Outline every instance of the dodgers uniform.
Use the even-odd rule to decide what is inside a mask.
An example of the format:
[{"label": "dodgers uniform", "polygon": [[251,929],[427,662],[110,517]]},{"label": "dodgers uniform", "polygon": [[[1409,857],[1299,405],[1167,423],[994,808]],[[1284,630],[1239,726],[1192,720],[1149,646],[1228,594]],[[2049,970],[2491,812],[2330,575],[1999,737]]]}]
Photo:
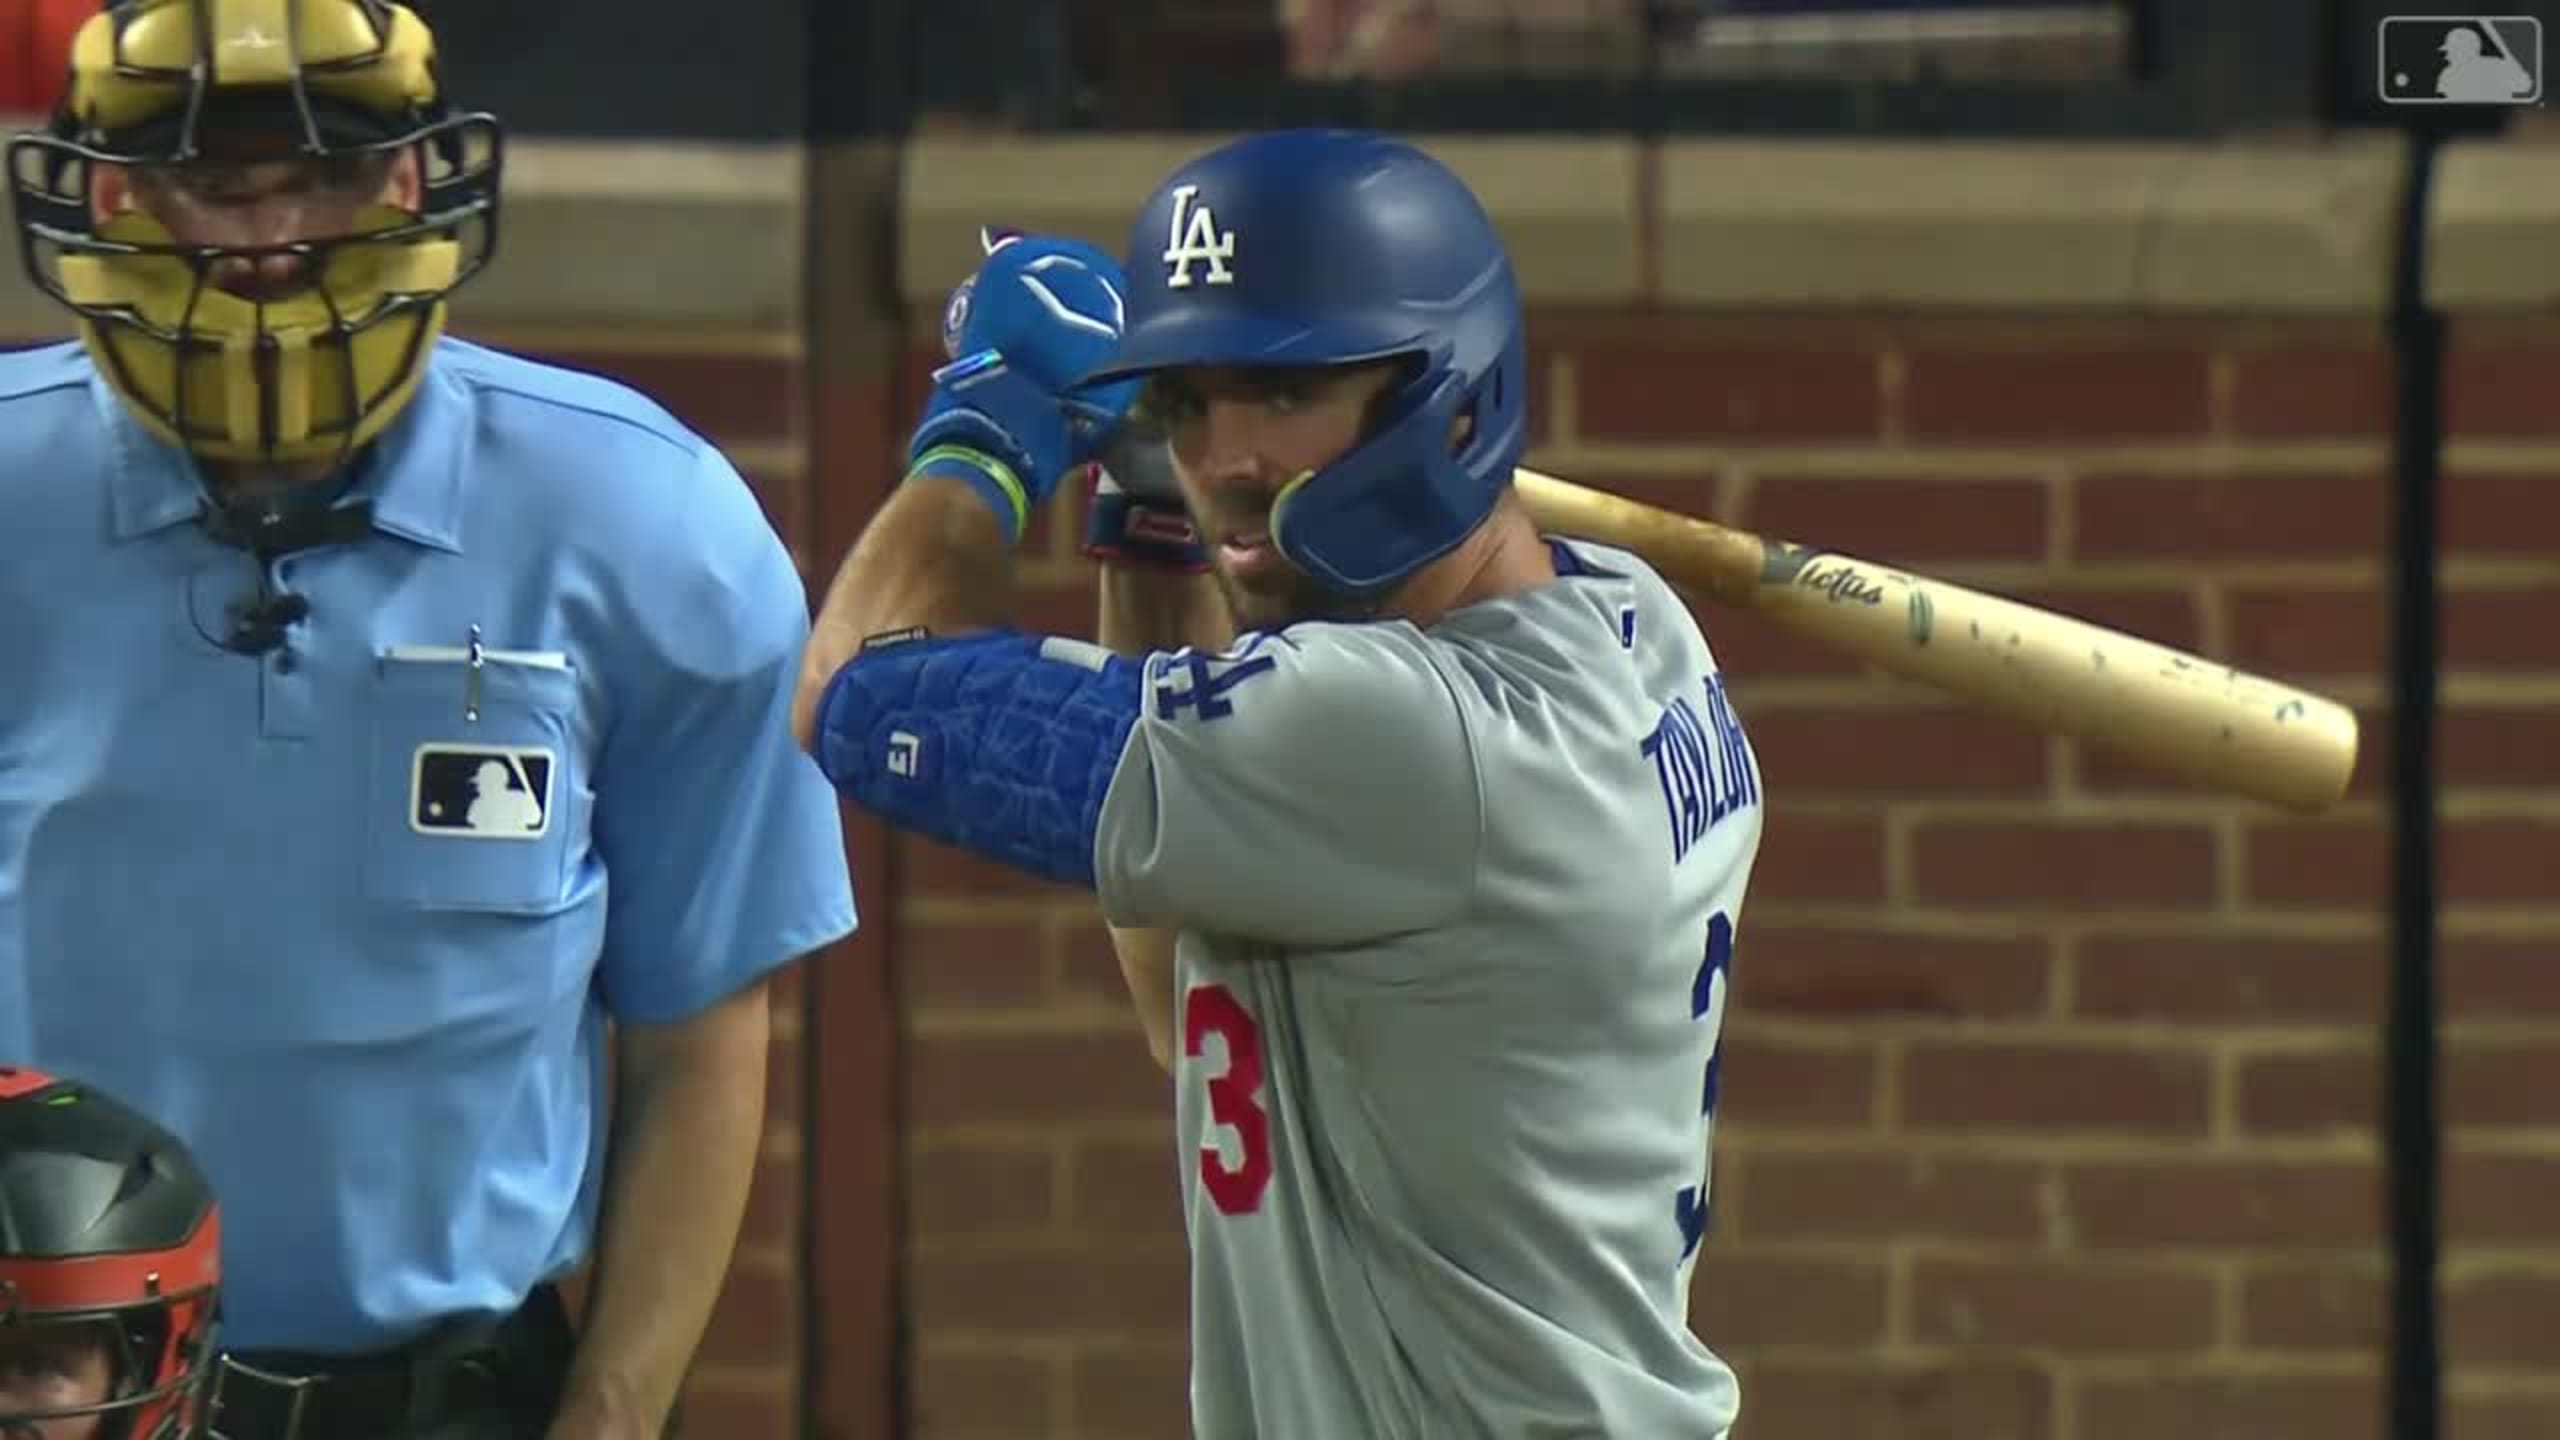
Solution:
[{"label": "dodgers uniform", "polygon": [[1703,1224],[1724,986],[1761,825],[1758,773],[1708,646],[1674,594],[1633,555],[1579,544],[1556,585],[1471,606],[1436,624],[1309,625],[1249,639],[1226,658],[1162,657],[1102,810],[1096,874],[1106,913],[1119,925],[1178,925],[1178,1130],[1191,1247],[1195,1427],[1203,1437],[1719,1437],[1737,1413],[1733,1373],[1688,1330],[1687,1293]]},{"label": "dodgers uniform", "polygon": [[1179,1157],[1192,1251],[1192,1407],[1200,1440],[1715,1439],[1739,1410],[1734,1374],[1688,1330],[1686,1297],[1707,1219],[1721,1015],[1762,814],[1760,772],[1707,642],[1668,585],[1631,553],[1560,543],[1556,583],[1468,606],[1434,623],[1304,624],[1247,636],[1225,653],[1157,652],[1141,666],[1079,642],[1000,634],[876,644],[836,676],[820,725],[827,772],[875,811],[1060,880],[1088,879],[1115,925],[1178,928]]},{"label": "dodgers uniform", "polygon": [[[1629,552],[1550,541],[1558,578],[1528,586],[1467,541],[1498,514],[1529,434],[1528,368],[1517,282],[1493,222],[1454,172],[1413,145],[1361,131],[1279,131],[1233,140],[1177,168],[1142,208],[1105,305],[1065,305],[1049,281],[1108,263],[1050,241],[992,248],[910,448],[910,473],[960,479],[1005,523],[1111,440],[1129,385],[1216,376],[1227,423],[1173,405],[1116,442],[1161,456],[1189,508],[1160,518],[1199,546],[1237,543],[1254,523],[1306,584],[1289,596],[1302,611],[1376,616],[1260,629],[1225,650],[1118,657],[1085,642],[1004,632],[876,636],[836,669],[817,708],[815,752],[841,791],[898,824],[1097,895],[1114,925],[1175,930],[1178,1164],[1192,1252],[1191,1415],[1202,1440],[1719,1440],[1740,1412],[1734,1373],[1689,1331],[1687,1292],[1708,1222],[1724,999],[1763,812],[1759,770],[1709,644],[1665,582]],[[1111,560],[1112,508],[1097,500],[1087,527]],[[1305,377],[1358,372],[1375,389],[1336,392]],[[981,583],[976,554],[938,579],[949,590]],[[1515,511],[1495,545],[1538,543]]]},{"label": "dodgers uniform", "polygon": [[[188,457],[144,432],[76,344],[0,356],[0,505],[13,543],[0,573],[0,699],[0,1054],[108,1088],[186,1138],[224,1199],[228,1346],[341,1353],[392,1348],[445,1317],[503,1314],[591,1253],[599,1190],[607,1023],[682,1019],[849,932],[855,922],[837,803],[786,724],[808,613],[796,568],[731,464],[663,410],[620,385],[442,339],[414,399],[371,448],[334,515],[335,535],[273,561],[276,589],[308,613],[252,605],[258,561],[201,524],[206,498]],[[249,610],[281,629],[269,649],[238,643]]]}]

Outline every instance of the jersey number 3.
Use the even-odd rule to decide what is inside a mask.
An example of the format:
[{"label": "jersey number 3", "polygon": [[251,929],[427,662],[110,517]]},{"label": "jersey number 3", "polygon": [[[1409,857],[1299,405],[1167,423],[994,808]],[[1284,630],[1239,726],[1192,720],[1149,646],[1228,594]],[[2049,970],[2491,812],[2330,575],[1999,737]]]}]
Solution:
[{"label": "jersey number 3", "polygon": [[1258,1098],[1265,1079],[1260,1029],[1254,1017],[1227,987],[1203,984],[1188,991],[1184,1005],[1184,1053],[1195,1060],[1203,1055],[1205,1038],[1214,1033],[1224,1042],[1225,1064],[1205,1085],[1211,1121],[1234,1134],[1238,1157],[1230,1164],[1214,1143],[1202,1145],[1198,1156],[1202,1185],[1221,1214],[1238,1215],[1257,1211],[1273,1175],[1269,1117]]},{"label": "jersey number 3", "polygon": [[1675,1200],[1675,1216],[1682,1240],[1681,1258],[1684,1263],[1695,1253],[1707,1228],[1713,1160],[1713,1126],[1718,1100],[1721,1060],[1721,1041],[1733,947],[1733,927],[1727,914],[1718,911],[1710,918],[1706,948],[1693,985],[1691,1016],[1705,1025],[1708,1057],[1703,1080],[1702,1113],[1706,1120],[1706,1157],[1699,1185],[1682,1188]]}]

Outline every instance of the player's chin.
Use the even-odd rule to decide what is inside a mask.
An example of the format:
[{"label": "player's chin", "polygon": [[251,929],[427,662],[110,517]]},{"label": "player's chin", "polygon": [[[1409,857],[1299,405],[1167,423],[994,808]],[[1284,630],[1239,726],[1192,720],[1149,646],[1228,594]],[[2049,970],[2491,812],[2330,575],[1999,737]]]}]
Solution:
[{"label": "player's chin", "polygon": [[1276,630],[1293,623],[1313,621],[1350,621],[1370,618],[1374,608],[1332,591],[1295,568],[1284,566],[1278,573],[1241,577],[1220,570],[1219,579],[1238,630]]},{"label": "player's chin", "polygon": [[1305,617],[1302,607],[1305,598],[1291,571],[1241,573],[1220,562],[1213,568],[1229,611],[1239,630],[1267,630]]}]

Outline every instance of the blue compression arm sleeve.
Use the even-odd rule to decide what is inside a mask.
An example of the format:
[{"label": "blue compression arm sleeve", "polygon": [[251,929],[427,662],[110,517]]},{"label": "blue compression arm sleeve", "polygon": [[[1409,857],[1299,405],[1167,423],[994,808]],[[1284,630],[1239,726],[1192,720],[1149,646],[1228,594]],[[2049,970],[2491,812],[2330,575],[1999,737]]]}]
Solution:
[{"label": "blue compression arm sleeve", "polygon": [[921,638],[870,644],[832,678],[819,710],[816,759],[840,793],[892,823],[1055,882],[1095,888],[1094,845],[1100,812],[1142,700],[1144,674],[1140,665],[1083,641],[996,631],[951,638]]}]

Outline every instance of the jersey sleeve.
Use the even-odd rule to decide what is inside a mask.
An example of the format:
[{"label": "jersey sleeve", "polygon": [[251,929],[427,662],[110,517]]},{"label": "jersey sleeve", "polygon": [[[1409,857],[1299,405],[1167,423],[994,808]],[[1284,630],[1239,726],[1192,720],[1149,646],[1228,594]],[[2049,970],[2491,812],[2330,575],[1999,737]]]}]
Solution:
[{"label": "jersey sleeve", "polygon": [[1101,806],[1093,867],[1104,914],[1117,926],[1190,928],[1290,945],[1346,944],[1441,924],[1471,899],[1483,833],[1482,781],[1459,699],[1409,625],[1309,625],[1247,638],[1226,652],[1166,651],[1149,657],[1138,716]]},{"label": "jersey sleeve", "polygon": [[682,1019],[853,930],[855,918],[841,812],[826,780],[792,738],[789,712],[808,626],[807,599],[795,567],[748,488],[727,461],[706,445],[655,573],[634,602],[632,652],[594,780],[596,841],[611,885],[600,984],[605,1006],[619,1020],[647,1023]]}]

